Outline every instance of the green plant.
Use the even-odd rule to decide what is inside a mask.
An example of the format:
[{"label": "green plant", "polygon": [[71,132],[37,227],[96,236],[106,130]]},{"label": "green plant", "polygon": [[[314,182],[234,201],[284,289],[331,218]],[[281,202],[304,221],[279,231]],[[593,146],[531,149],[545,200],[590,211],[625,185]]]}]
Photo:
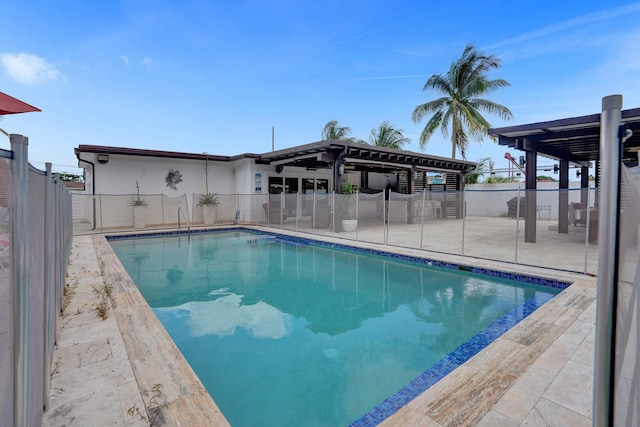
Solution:
[{"label": "green plant", "polygon": [[356,201],[358,192],[357,188],[354,184],[347,182],[341,184],[340,191],[342,195],[341,206],[341,215],[342,219],[351,219],[353,207]]},{"label": "green plant", "polygon": [[75,294],[75,290],[78,284],[78,279],[72,285],[66,284],[63,289],[63,295],[61,303],[61,316],[65,318],[67,313],[64,313],[71,302],[72,298]]},{"label": "green plant", "polygon": [[199,195],[197,206],[201,207],[204,206],[216,206],[220,203],[217,197],[216,193],[209,192],[208,181],[208,155],[205,158],[204,170],[205,176],[205,193]]},{"label": "green plant", "polygon": [[97,312],[99,317],[105,320],[107,319],[109,314],[109,310],[111,306],[112,299],[113,285],[109,283],[104,283],[101,287],[94,287],[92,288],[99,298],[97,303],[94,306],[94,308]]},{"label": "green plant", "polygon": [[128,202],[129,206],[148,206],[149,202],[145,199],[140,197],[139,183],[140,182],[136,181],[137,194],[136,198]]},{"label": "green plant", "polygon": [[143,421],[148,422],[150,426],[162,424],[163,419],[162,412],[164,409],[168,408],[167,397],[164,393],[162,384],[156,383],[149,392],[144,392],[145,395],[150,394],[152,395],[145,405],[148,418],[143,414],[139,407],[135,404],[130,407],[127,411],[128,416],[138,416]]},{"label": "green plant", "polygon": [[220,203],[217,197],[216,193],[205,193],[207,194],[203,194],[199,195],[198,201],[197,205],[200,207],[205,206],[216,206]]},{"label": "green plant", "polygon": [[445,137],[450,133],[453,159],[458,150],[464,160],[470,140],[482,141],[487,135],[487,131],[491,126],[481,113],[485,112],[496,115],[502,119],[512,119],[512,112],[506,107],[482,97],[500,88],[511,85],[505,80],[501,79],[490,80],[487,73],[498,68],[502,65],[500,59],[493,55],[487,55],[469,44],[465,49],[461,57],[452,63],[448,71],[443,74],[434,74],[428,79],[423,88],[424,91],[431,89],[438,93],[436,99],[417,106],[412,113],[412,121],[417,124],[424,118],[429,118],[420,136],[419,147],[423,150],[436,129],[440,128]]}]

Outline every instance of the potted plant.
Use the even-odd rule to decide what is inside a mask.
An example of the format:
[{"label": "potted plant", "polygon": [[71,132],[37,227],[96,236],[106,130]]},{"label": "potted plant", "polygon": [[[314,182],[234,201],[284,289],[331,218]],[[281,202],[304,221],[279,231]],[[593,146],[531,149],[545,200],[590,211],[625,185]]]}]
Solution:
[{"label": "potted plant", "polygon": [[209,192],[208,183],[208,157],[205,157],[205,163],[204,167],[205,175],[205,193],[199,195],[198,200],[197,206],[202,207],[203,211],[203,221],[205,225],[211,225],[215,223],[216,217],[216,208],[220,203],[217,197],[216,193]]},{"label": "potted plant", "polygon": [[342,229],[346,232],[354,232],[357,228],[357,220],[355,210],[355,205],[357,201],[357,189],[354,184],[346,182],[342,184],[340,190],[342,195],[341,204],[341,209]]},{"label": "potted plant", "polygon": [[133,206],[134,222],[134,228],[145,228],[146,224],[146,208],[149,203],[146,199],[140,197],[139,183],[140,182],[136,181],[137,194],[135,199],[128,202],[129,206]]},{"label": "potted plant", "polygon": [[203,211],[203,220],[205,225],[210,225],[215,223],[216,215],[216,208],[219,204],[219,201],[217,197],[216,193],[211,193],[207,192],[207,193],[199,195],[197,206],[202,207]]}]

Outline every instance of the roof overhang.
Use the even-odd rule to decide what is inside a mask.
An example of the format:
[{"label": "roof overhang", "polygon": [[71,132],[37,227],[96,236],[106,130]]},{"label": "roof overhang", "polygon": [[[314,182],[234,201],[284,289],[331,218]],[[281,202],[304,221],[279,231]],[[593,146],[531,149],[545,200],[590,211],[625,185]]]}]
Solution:
[{"label": "roof overhang", "polygon": [[476,163],[463,160],[459,160],[428,155],[409,151],[392,149],[365,144],[336,140],[326,140],[263,154],[258,162],[272,165],[293,166],[311,168],[331,168],[338,159],[354,170],[388,172],[392,170],[402,170],[411,169],[455,173],[467,173],[475,168]]},{"label": "roof overhang", "polygon": [[167,158],[204,160],[229,162],[243,158],[260,158],[260,155],[248,153],[236,156],[225,156],[202,153],[203,154],[167,151],[142,149],[121,147],[86,145],[80,145],[75,149],[76,157],[82,153],[105,154],[134,156]]},{"label": "roof overhang", "polygon": [[[585,166],[589,161],[599,160],[600,128],[600,114],[590,115],[508,127],[489,129],[489,135],[496,136],[500,145],[506,146],[525,151],[535,151],[540,155],[556,159],[568,161]],[[622,110],[622,118],[621,122],[633,131],[633,136],[625,142],[624,159],[637,159],[636,151],[640,145],[640,108]]]},{"label": "roof overhang", "polygon": [[16,114],[20,113],[33,112],[40,112],[41,110],[24,102],[10,96],[0,91],[0,115]]}]

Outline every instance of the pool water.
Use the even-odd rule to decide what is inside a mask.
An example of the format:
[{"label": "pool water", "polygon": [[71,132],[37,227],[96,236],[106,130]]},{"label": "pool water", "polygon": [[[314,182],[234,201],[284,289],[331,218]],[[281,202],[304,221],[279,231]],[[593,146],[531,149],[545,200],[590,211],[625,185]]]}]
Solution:
[{"label": "pool water", "polygon": [[110,241],[113,249],[147,301],[232,426],[345,426],[355,421],[506,314],[516,312],[525,303],[540,306],[561,290],[403,261],[388,257],[289,241],[246,231],[231,231],[222,233],[144,238]]}]

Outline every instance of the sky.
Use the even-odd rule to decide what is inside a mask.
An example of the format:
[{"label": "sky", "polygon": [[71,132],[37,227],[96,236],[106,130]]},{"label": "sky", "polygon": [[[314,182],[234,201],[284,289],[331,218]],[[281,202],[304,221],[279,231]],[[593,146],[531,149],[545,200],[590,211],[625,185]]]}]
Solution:
[{"label": "sky", "polygon": [[[0,128],[29,137],[29,159],[34,166],[44,169],[43,162],[52,162],[54,171],[79,173],[73,148],[85,144],[225,155],[271,152],[273,127],[276,150],[319,141],[324,124],[332,119],[352,129],[352,136],[367,140],[372,129],[386,120],[412,141],[403,148],[420,152],[419,138],[426,121],[414,123],[410,117],[415,107],[441,95],[422,88],[430,75],[445,73],[469,43],[502,60],[502,67],[488,74],[491,79],[505,79],[511,84],[485,96],[511,109],[514,119],[507,122],[489,114],[485,116],[494,128],[599,113],[604,95],[623,94],[623,109],[640,107],[640,2],[618,1],[450,1],[446,2],[366,0],[304,1],[129,0],[79,1],[22,0],[3,3],[0,39],[0,90],[39,108],[42,112],[3,116]],[[504,155],[508,150],[487,138],[481,143],[472,142],[466,156],[470,161],[490,156],[498,169],[508,167]],[[423,150],[427,154],[450,157],[451,142],[437,130]],[[0,148],[9,149],[8,140],[0,134]],[[553,164],[544,158],[539,164]],[[523,153],[510,151],[516,158]]]}]

